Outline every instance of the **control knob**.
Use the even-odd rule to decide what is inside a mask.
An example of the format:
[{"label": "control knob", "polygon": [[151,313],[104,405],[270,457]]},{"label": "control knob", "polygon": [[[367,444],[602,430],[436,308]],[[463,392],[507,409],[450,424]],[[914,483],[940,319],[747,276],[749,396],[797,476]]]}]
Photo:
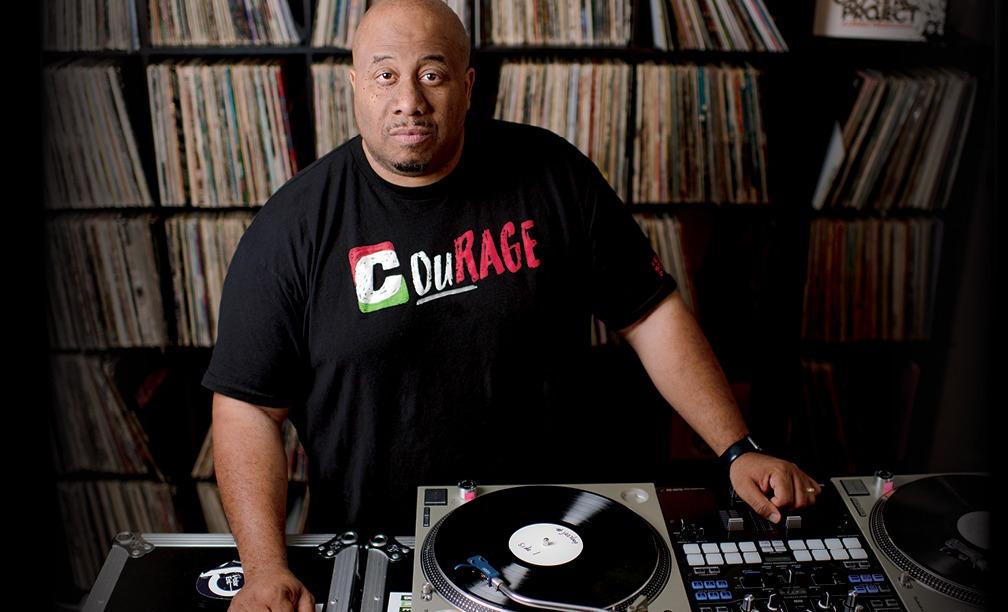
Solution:
[{"label": "control knob", "polygon": [[754,595],[748,593],[743,599],[741,605],[741,612],[754,612]]},{"label": "control knob", "polygon": [[863,610],[863,605],[858,603],[859,595],[855,590],[850,590],[847,595],[846,599],[844,600],[843,605],[845,612],[855,612],[859,609]]}]

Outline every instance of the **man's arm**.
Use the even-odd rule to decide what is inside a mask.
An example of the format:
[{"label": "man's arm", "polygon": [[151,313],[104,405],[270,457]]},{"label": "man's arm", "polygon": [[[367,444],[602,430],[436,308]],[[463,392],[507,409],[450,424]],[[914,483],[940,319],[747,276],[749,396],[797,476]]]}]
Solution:
[{"label": "man's arm", "polygon": [[[635,350],[650,377],[662,395],[719,456],[730,446],[749,433],[722,371],[705,337],[678,292],[674,292],[639,321],[619,332]],[[735,460],[730,468],[730,477],[737,494],[759,513],[774,522],[779,522],[781,507],[802,507],[813,502],[821,487],[794,464],[759,453],[747,453]],[[769,499],[764,494],[773,489],[773,497]]]},{"label": "man's arm", "polygon": [[288,467],[282,439],[282,425],[289,410],[258,406],[216,393],[213,400],[212,435],[215,471],[223,506],[240,554],[246,584],[232,603],[230,610],[261,610],[311,612],[314,605],[312,595],[288,570],[284,532]]}]

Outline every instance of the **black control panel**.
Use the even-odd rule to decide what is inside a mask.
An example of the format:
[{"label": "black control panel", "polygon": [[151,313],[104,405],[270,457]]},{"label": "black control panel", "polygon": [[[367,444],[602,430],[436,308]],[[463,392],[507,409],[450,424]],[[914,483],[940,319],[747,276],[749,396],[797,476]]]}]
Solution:
[{"label": "black control panel", "polygon": [[773,524],[758,515],[726,489],[721,493],[702,487],[658,487],[658,494],[680,574],[694,612],[907,612],[867,541],[834,491],[826,486],[814,506],[785,516],[779,524]]}]

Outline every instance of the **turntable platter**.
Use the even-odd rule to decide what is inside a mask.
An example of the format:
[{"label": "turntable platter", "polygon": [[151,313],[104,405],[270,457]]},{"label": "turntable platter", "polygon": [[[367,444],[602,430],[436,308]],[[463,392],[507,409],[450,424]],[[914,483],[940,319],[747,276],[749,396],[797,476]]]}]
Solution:
[{"label": "turntable platter", "polygon": [[987,586],[988,574],[989,526],[991,505],[989,476],[959,474],[925,477],[898,487],[889,497],[880,499],[873,509],[870,526],[880,545],[893,562],[919,580],[939,591],[965,601],[979,602]]},{"label": "turntable platter", "polygon": [[487,493],[453,510],[438,522],[424,541],[421,560],[423,572],[440,594],[460,609],[474,612],[493,609],[526,610],[489,585],[466,561],[478,554],[498,570],[514,592],[536,599],[594,607],[622,609],[642,595],[648,600],[663,588],[670,574],[670,555],[660,536],[648,522],[620,503],[598,494],[574,488],[555,486],[520,486]]}]

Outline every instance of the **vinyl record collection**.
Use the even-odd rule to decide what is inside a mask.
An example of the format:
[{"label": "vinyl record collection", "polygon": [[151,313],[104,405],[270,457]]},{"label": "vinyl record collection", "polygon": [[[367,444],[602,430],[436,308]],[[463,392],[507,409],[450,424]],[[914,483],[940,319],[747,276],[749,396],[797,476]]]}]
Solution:
[{"label": "vinyl record collection", "polygon": [[842,130],[842,143],[836,143],[827,157],[819,189],[814,200],[814,208],[835,207],[885,210],[906,208],[932,210],[946,208],[966,134],[961,126],[969,124],[976,87],[976,79],[961,71],[943,68],[887,73],[871,70],[858,71],[856,82],[859,92]]},{"label": "vinyl record collection", "polygon": [[637,66],[636,124],[634,150],[633,202],[649,202],[759,204],[769,201],[766,174],[766,137],[763,125],[757,70],[749,66],[744,68],[644,63]]},{"label": "vinyl record collection", "polygon": [[215,215],[186,214],[174,216],[165,222],[170,254],[179,346],[212,346],[216,337],[218,309],[227,268],[241,236],[253,217],[251,213],[238,211]]},{"label": "vinyl record collection", "polygon": [[44,90],[46,130],[44,136],[44,202],[48,208],[80,208],[138,206],[153,206],[152,200],[142,168],[132,127],[124,99],[120,68],[113,63],[82,60],[48,65],[42,73]]},{"label": "vinyl record collection", "polygon": [[110,362],[96,356],[74,355],[51,355],[50,360],[50,378],[61,382],[53,386],[51,399],[53,434],[56,438],[54,464],[60,473],[91,472],[130,474],[147,474],[156,469],[147,444],[147,436],[134,413],[127,408],[111,379]]},{"label": "vinyl record collection", "polygon": [[622,62],[571,63],[553,62],[506,62],[502,66],[497,98],[495,116],[500,119],[544,127],[564,137],[592,159],[621,198],[625,198],[627,164],[625,151],[630,67]]},{"label": "vinyl record collection", "polygon": [[312,33],[311,43],[313,47],[325,47],[352,48],[353,35],[366,8],[366,0],[320,0],[317,5]]},{"label": "vinyl record collection", "polygon": [[287,0],[216,0],[209,2],[202,0],[148,0],[148,11],[150,22],[150,39],[153,46],[194,46],[293,45],[299,42],[300,36]]},{"label": "vinyl record collection", "polygon": [[316,155],[320,157],[358,134],[353,107],[353,92],[349,81],[350,63],[345,61],[331,60],[312,64],[313,95],[315,114],[315,129]]},{"label": "vinyl record collection", "polygon": [[903,219],[895,220],[867,219],[855,221],[820,219],[812,222],[804,303],[803,336],[808,339],[831,341],[882,340],[895,341],[928,339],[931,329],[936,277],[941,250],[943,223],[938,219]]},{"label": "vinyl record collection", "polygon": [[631,3],[626,0],[616,0],[609,2],[565,2],[561,0],[492,0],[484,7],[482,31],[482,42],[487,45],[518,46],[625,46],[629,44],[631,32]]},{"label": "vinyl record collection", "polygon": [[288,118],[284,83],[279,63],[210,64],[193,62],[150,64],[147,71],[160,197],[162,206],[194,205],[202,207],[262,205],[268,197],[296,172],[296,161]]},{"label": "vinyl record collection", "polygon": [[127,218],[97,214],[87,217],[62,217],[50,220],[46,226],[47,256],[48,324],[51,346],[68,349],[95,349],[115,347],[166,346],[168,341],[150,226],[150,218],[143,216]]},{"label": "vinyl record collection", "polygon": [[655,47],[661,49],[672,49],[674,37],[678,40],[679,48],[686,49],[728,51],[762,51],[781,52],[789,50],[763,0],[650,0],[652,16],[652,34]]},{"label": "vinyl record collection", "polygon": [[44,17],[42,21],[43,49],[64,51],[79,50],[135,50],[139,48],[139,38],[135,0],[49,0],[44,3]]},{"label": "vinyl record collection", "polygon": [[114,536],[122,531],[175,533],[180,529],[172,499],[171,487],[164,483],[136,480],[132,481],[83,481],[58,483],[57,490],[60,509],[65,524],[74,581],[81,589],[90,589],[111,547]]}]

